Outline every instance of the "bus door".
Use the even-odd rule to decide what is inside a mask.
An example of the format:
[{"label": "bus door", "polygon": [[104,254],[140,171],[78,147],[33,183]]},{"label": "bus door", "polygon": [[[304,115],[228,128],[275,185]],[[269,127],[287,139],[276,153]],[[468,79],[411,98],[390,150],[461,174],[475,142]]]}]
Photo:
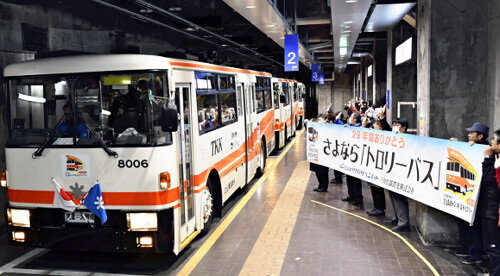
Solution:
[{"label": "bus door", "polygon": [[195,231],[194,206],[193,193],[192,158],[191,131],[192,119],[190,115],[190,99],[189,95],[190,89],[188,84],[184,85],[177,84],[175,91],[176,104],[178,109],[179,117],[180,117],[177,141],[179,141],[178,145],[180,162],[179,163],[179,185],[180,201],[179,214],[180,226],[179,241],[181,242],[180,249],[182,249],[188,243],[182,243]]},{"label": "bus door", "polygon": [[253,157],[255,149],[254,145],[255,141],[255,137],[253,135],[254,125],[256,120],[254,103],[255,87],[251,84],[245,84],[244,102],[245,116],[245,121],[246,151],[246,161],[247,165],[246,176],[246,182],[247,184],[252,177],[255,170],[255,161]]}]

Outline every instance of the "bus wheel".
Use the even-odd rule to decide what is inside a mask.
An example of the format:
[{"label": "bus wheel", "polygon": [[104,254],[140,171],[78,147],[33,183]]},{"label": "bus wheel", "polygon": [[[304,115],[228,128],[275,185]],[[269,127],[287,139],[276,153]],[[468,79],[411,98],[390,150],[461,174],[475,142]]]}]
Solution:
[{"label": "bus wheel", "polygon": [[210,229],[211,224],[213,219],[214,211],[212,192],[212,186],[211,179],[208,179],[206,187],[202,192],[201,194],[202,200],[202,206],[203,218],[204,226],[203,233],[207,233]]},{"label": "bus wheel", "polygon": [[266,152],[264,140],[262,140],[261,143],[261,147],[260,158],[259,167],[256,174],[258,177],[262,176],[264,173],[265,168],[266,164]]}]

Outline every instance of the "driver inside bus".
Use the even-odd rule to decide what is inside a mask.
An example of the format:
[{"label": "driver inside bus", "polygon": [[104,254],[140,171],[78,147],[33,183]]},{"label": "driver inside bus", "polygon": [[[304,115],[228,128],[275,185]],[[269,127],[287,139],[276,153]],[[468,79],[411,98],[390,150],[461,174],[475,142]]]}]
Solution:
[{"label": "driver inside bus", "polygon": [[[75,126],[74,121],[73,111],[71,107],[70,103],[66,103],[63,107],[65,117],[63,122],[58,126],[58,130],[61,134],[62,137],[73,137],[74,127]],[[77,133],[77,137],[84,139],[88,138],[88,132],[87,128],[84,123],[79,123],[76,127]]]}]

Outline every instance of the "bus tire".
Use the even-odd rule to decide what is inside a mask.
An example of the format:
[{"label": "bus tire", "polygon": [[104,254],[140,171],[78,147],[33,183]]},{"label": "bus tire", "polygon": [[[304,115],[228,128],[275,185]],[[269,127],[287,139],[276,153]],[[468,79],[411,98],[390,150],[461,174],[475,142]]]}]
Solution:
[{"label": "bus tire", "polygon": [[214,202],[212,195],[213,195],[212,191],[213,191],[211,178],[210,180],[210,177],[207,182],[206,188],[203,190],[201,194],[202,198],[202,207],[203,219],[204,227],[201,234],[205,234],[209,232],[212,222],[214,214],[214,206],[213,202]]},{"label": "bus tire", "polygon": [[264,173],[266,164],[266,158],[267,154],[266,153],[265,141],[264,138],[261,142],[261,146],[260,159],[259,167],[257,169],[256,175],[257,177],[261,177]]},{"label": "bus tire", "polygon": [[288,139],[287,135],[288,129],[286,125],[285,124],[284,137],[284,145],[283,147],[287,146],[286,145],[286,143]]},{"label": "bus tire", "polygon": [[212,170],[212,171],[209,176],[207,184],[210,183],[213,202],[213,216],[217,217],[221,217],[222,215],[222,193],[220,180],[219,176],[215,170]]}]

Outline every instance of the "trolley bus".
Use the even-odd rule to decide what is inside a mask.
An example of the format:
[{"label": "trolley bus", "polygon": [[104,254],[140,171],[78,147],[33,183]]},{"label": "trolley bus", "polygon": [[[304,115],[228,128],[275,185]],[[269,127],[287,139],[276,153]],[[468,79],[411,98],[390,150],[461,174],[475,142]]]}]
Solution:
[{"label": "trolley bus", "polygon": [[[9,241],[13,244],[70,250],[121,252],[173,252],[177,254],[201,232],[208,230],[214,215],[220,215],[222,206],[237,189],[247,184],[255,175],[264,172],[266,155],[274,149],[274,100],[271,94],[271,74],[267,73],[149,55],[91,55],[50,58],[23,62],[7,66],[3,72],[8,81],[8,104],[6,109],[9,131],[9,139],[6,145],[6,174],[9,199],[7,209]],[[99,183],[107,221],[94,215],[82,202],[95,183]],[[59,194],[76,207],[72,210],[61,209],[56,203]]]},{"label": "trolley bus", "polygon": [[296,87],[297,81],[273,77],[272,80],[273,88],[275,95],[275,130],[276,148],[280,149],[285,146],[287,139],[295,135],[298,109],[298,98],[296,98]]},{"label": "trolley bus", "polygon": [[479,180],[477,176],[477,173],[473,167],[463,155],[459,152],[451,148],[448,148],[448,157],[446,179],[446,188],[454,192],[465,194],[473,191],[475,187]]}]

